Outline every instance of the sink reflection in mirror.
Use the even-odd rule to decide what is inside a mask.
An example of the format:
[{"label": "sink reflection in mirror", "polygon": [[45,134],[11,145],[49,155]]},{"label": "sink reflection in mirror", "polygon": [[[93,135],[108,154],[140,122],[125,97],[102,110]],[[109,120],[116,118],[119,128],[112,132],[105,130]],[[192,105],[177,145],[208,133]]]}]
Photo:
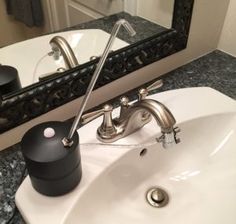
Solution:
[{"label": "sink reflection in mirror", "polygon": [[[41,80],[45,80],[46,77],[57,72],[63,72],[65,67],[63,60],[57,60],[55,64],[48,55],[49,51],[48,46],[49,41],[47,37],[62,36],[67,40],[75,53],[80,65],[85,63],[92,59],[99,57],[101,53],[99,49],[103,49],[103,43],[115,22],[119,19],[124,18],[132,23],[138,31],[138,36],[134,38],[130,38],[122,31],[119,37],[121,39],[113,49],[114,51],[127,46],[127,44],[135,43],[146,38],[170,29],[172,21],[174,5],[174,0],[166,2],[149,0],[144,3],[142,1],[130,3],[122,0],[114,1],[105,0],[101,2],[91,0],[87,1],[82,0],[70,1],[57,1],[53,2],[41,0],[37,9],[35,5],[32,6],[33,13],[37,10],[38,14],[34,15],[33,21],[35,22],[30,25],[26,19],[14,14],[18,10],[18,6],[7,4],[1,3],[0,8],[0,12],[3,16],[2,27],[7,26],[4,34],[0,38],[0,63],[4,65],[9,65],[15,67],[18,71],[23,88],[39,81],[39,75]],[[71,30],[71,33],[60,33],[65,30]],[[61,32],[50,35],[41,36],[53,32]],[[40,35],[39,39],[29,39]],[[21,14],[25,16],[25,10]],[[38,19],[41,23],[36,23]],[[14,31],[14,35],[10,34]]]},{"label": "sink reflection in mirror", "polygon": [[[51,52],[51,47],[49,43],[51,39],[56,35],[54,34],[51,34],[14,44],[0,49],[0,60],[2,64],[9,65],[13,65],[18,71],[22,87],[25,87],[39,81],[39,77],[49,73],[55,73],[58,69],[66,67],[62,56],[60,56],[58,60],[53,60],[55,59],[47,54]],[[59,33],[56,34],[65,38],[70,45],[75,54],[79,64],[83,64],[89,61],[91,56],[95,56],[99,57],[101,54],[109,37],[109,34],[101,30],[93,29],[85,30],[71,31]],[[127,43],[117,38],[113,46],[112,50],[116,50],[128,45]]]}]

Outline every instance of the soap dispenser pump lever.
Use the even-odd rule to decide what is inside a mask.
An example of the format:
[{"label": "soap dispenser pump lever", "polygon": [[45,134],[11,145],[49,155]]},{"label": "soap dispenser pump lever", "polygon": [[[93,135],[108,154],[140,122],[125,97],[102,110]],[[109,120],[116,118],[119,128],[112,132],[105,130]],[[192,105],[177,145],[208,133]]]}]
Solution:
[{"label": "soap dispenser pump lever", "polygon": [[125,26],[124,27],[131,36],[134,36],[136,33],[132,27],[126,20],[122,19],[119,19],[115,24],[111,32],[111,34],[103,53],[97,65],[94,73],[88,87],[80,108],[75,118],[69,133],[67,137],[64,137],[62,140],[64,147],[71,147],[73,144],[72,138],[77,128],[81,118],[83,112],[93,89],[99,75],[100,74],[104,64],[106,60],[110,50],[114,42],[119,30],[121,26]]}]

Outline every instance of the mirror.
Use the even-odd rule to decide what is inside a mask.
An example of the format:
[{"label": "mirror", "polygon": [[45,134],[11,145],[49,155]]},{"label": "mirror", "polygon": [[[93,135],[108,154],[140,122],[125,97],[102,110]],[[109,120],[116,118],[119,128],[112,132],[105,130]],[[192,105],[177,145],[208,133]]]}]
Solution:
[{"label": "mirror", "polygon": [[[9,65],[17,69],[22,88],[29,86],[51,76],[55,73],[64,71],[69,68],[66,66],[62,56],[60,56],[56,59],[49,53],[53,50],[49,43],[53,37],[58,35],[64,37],[70,45],[77,59],[77,64],[81,65],[101,55],[106,43],[113,24],[120,18],[124,18],[132,24],[138,34],[131,39],[126,32],[120,32],[112,50],[114,51],[135,43],[153,35],[165,31],[171,27],[172,17],[174,4],[174,0],[149,0],[145,1],[139,0],[132,1],[128,0],[88,0],[65,0],[49,1],[41,0],[42,6],[40,9],[33,5],[36,9],[43,11],[38,16],[41,23],[32,25],[34,27],[29,28],[29,20],[21,22],[17,21],[22,19],[18,15],[17,6],[11,5],[7,7],[2,1],[0,7],[2,18],[0,21],[2,29],[6,29],[6,33],[0,37],[0,45],[6,47],[0,48],[0,63],[3,65]],[[16,44],[6,46],[9,42],[11,43],[37,36],[41,37]],[[14,36],[11,35],[12,29],[15,29]],[[44,14],[44,24],[42,18],[41,14]],[[53,34],[42,36],[47,33],[53,33]],[[69,32],[60,32],[65,29]],[[15,91],[19,90],[16,87]]]},{"label": "mirror", "polygon": [[[147,65],[179,51],[186,47],[191,19],[193,4],[194,0],[146,0],[145,2],[140,0],[92,0],[88,1],[82,0],[64,0],[50,1],[42,0],[44,9],[46,3],[52,3],[48,14],[45,13],[45,18],[49,18],[47,25],[53,33],[23,42],[18,43],[1,48],[0,52],[8,48],[12,48],[16,46],[23,45],[19,52],[20,57],[11,64],[15,66],[17,62],[25,68],[32,67],[31,72],[24,71],[22,74],[29,83],[22,84],[22,76],[19,74],[22,87],[24,87],[6,94],[1,94],[0,109],[0,132],[3,132],[66,103],[84,94],[88,83],[92,75],[99,57],[105,45],[112,27],[115,22],[120,18],[124,18],[128,20],[137,32],[135,38],[126,37],[123,31],[118,36],[116,48],[110,53],[103,69],[101,77],[96,84],[96,89]],[[52,37],[56,35],[71,34],[75,34],[75,38],[68,38],[68,41],[74,50],[75,54],[78,58],[79,66],[64,70],[65,66],[63,58],[59,55],[59,59],[50,56],[51,48],[49,43]],[[0,64],[10,64],[3,60],[13,59],[17,52],[14,49],[6,58],[5,54],[0,60]],[[122,3],[122,9],[118,7],[117,11],[113,11],[112,4],[116,5]],[[46,80],[38,81],[39,76],[46,76]],[[40,38],[47,38],[42,41],[35,43],[34,41]],[[64,31],[70,31],[62,33],[54,33],[55,30]],[[108,6],[104,8],[101,7],[104,1]],[[79,43],[78,39],[82,41],[82,36],[86,37],[83,42]],[[57,4],[63,4],[63,7],[59,9]],[[32,50],[25,50],[31,45]],[[37,59],[33,57],[39,52]],[[82,23],[78,23],[80,17]],[[90,13],[86,13],[88,8]]]}]

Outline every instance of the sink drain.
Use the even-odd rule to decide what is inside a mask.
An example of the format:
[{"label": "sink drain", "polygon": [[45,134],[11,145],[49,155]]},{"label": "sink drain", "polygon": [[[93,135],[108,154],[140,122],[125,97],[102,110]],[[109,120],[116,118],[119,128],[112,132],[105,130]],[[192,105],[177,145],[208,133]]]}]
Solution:
[{"label": "sink drain", "polygon": [[149,189],[146,194],[146,197],[147,201],[151,206],[159,208],[163,207],[167,205],[169,201],[169,197],[167,193],[167,192],[162,189],[157,187],[152,187],[154,188]]}]

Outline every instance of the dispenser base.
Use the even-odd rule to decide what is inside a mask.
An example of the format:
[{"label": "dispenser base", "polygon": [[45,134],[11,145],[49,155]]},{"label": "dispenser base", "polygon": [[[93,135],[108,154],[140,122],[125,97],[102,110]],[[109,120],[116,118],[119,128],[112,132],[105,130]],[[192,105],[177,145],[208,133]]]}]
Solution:
[{"label": "dispenser base", "polygon": [[59,196],[67,193],[74,189],[79,183],[81,179],[82,175],[82,173],[81,164],[79,164],[72,172],[64,177],[59,179],[51,180],[40,179],[33,176],[29,177],[31,178],[32,187],[33,186],[35,190],[44,195],[49,196]]}]

